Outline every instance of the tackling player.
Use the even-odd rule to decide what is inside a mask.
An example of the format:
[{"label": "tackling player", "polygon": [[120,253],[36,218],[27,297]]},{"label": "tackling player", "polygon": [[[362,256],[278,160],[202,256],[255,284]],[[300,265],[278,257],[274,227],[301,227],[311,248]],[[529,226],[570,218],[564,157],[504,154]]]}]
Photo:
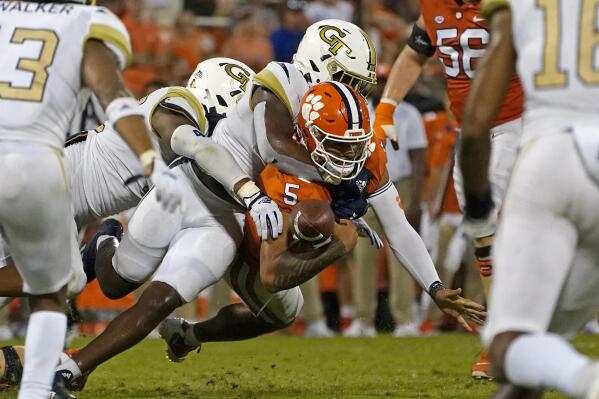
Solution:
[{"label": "tackling player", "polygon": [[[68,140],[65,155],[66,163],[73,172],[69,175],[77,226],[82,226],[94,220],[113,215],[136,206],[148,190],[149,182],[145,179],[134,179],[143,173],[136,158],[131,153],[111,122],[107,121],[95,130],[78,134]],[[170,146],[170,140],[173,133],[179,126],[191,126],[200,136],[210,136],[219,120],[225,115],[228,109],[243,92],[253,72],[245,65],[230,58],[213,58],[199,64],[189,80],[187,88],[179,87],[162,88],[140,100],[140,108],[147,125],[152,127],[152,143],[155,149],[161,148],[162,155],[169,160],[175,159],[175,154]],[[236,165],[227,152],[211,140],[194,135],[193,143],[204,143],[202,154],[209,172],[218,176],[220,169],[229,164],[228,170],[235,171]],[[22,295],[22,281],[12,264],[0,269],[0,295],[13,297]],[[248,209],[258,225],[267,229],[265,218],[274,218],[276,209],[257,206],[261,201],[246,201]],[[233,174],[238,180],[230,187],[231,193],[236,193],[250,180],[238,171]],[[100,231],[107,235],[120,233],[121,228],[116,221],[107,221]],[[70,280],[68,290],[71,297],[84,287],[85,279]],[[94,279],[94,267],[86,269],[87,280]],[[264,196],[255,189],[249,196],[260,197]],[[82,274],[78,263],[73,265],[74,272]],[[95,250],[93,241],[87,251]]]},{"label": "tackling player", "polygon": [[71,277],[71,264],[78,262],[68,184],[68,171],[64,168],[62,150],[69,123],[74,116],[78,93],[85,86],[95,93],[125,141],[138,157],[146,175],[150,175],[159,191],[169,193],[166,199],[167,205],[176,205],[179,200],[174,179],[168,177],[168,170],[152,147],[137,104],[123,85],[120,70],[132,59],[128,34],[121,22],[106,9],[75,4],[20,2],[4,2],[0,19],[0,45],[3,61],[0,68],[0,143],[0,179],[3,183],[0,199],[0,222],[18,271],[23,280],[23,291],[28,295],[31,311],[26,340],[26,363],[19,398],[46,398],[52,381],[52,371],[63,345],[66,326],[64,287]]},{"label": "tackling player", "polygon": [[466,216],[474,221],[483,220],[493,211],[494,187],[484,172],[489,169],[489,133],[516,67],[526,90],[526,107],[521,151],[508,190],[494,251],[496,271],[490,298],[490,316],[482,337],[489,348],[494,374],[503,385],[494,398],[541,398],[545,389],[556,389],[573,398],[599,399],[599,362],[577,352],[563,337],[571,337],[593,318],[599,302],[599,214],[597,210],[599,198],[599,64],[596,55],[599,0],[550,2],[487,0],[484,4],[485,17],[490,19],[492,33],[488,51],[481,63],[467,102],[463,126],[462,165],[467,202]]},{"label": "tackling player", "polygon": [[[431,57],[436,54],[444,65],[450,109],[461,125],[466,100],[479,59],[484,53],[489,37],[486,21],[480,12],[480,0],[421,0],[421,15],[414,26],[408,42],[395,62],[381,100],[376,109],[374,128],[376,133],[393,141],[397,140],[393,125],[393,116],[396,105],[401,102],[420,75],[423,65]],[[464,226],[473,243],[486,296],[489,290],[490,280],[492,273],[492,262],[490,254],[496,220],[516,156],[518,143],[521,135],[521,115],[523,111],[523,94],[520,82],[516,74],[512,74],[509,84],[509,89],[500,111],[493,122],[492,139],[492,149],[489,173],[493,188],[495,210],[489,214],[486,220],[478,219],[476,224],[469,220],[464,220]],[[476,378],[490,378],[488,357],[483,353],[481,359],[472,369],[472,376]],[[454,181],[461,208],[464,209],[466,203],[461,187],[461,173],[456,161],[454,169]]]}]

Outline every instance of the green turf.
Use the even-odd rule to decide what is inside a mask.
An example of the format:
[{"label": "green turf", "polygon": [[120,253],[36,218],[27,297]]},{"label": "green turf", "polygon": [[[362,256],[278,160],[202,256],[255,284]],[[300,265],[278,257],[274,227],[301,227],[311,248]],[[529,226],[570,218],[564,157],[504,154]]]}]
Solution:
[{"label": "green turf", "polygon": [[[101,366],[91,376],[85,390],[77,396],[82,399],[108,398],[341,398],[488,398],[495,386],[491,383],[472,381],[468,374],[469,368],[476,359],[479,345],[476,337],[460,335],[444,335],[430,338],[393,338],[385,335],[374,339],[352,339],[344,338],[314,339],[283,337],[266,337],[244,342],[205,345],[200,355],[192,355],[183,364],[171,364],[164,358],[164,344],[158,340],[146,340],[136,347]],[[599,357],[599,337],[579,337],[575,344],[586,353]],[[16,397],[16,392],[0,393],[0,398]],[[562,398],[552,392],[546,398]]]}]

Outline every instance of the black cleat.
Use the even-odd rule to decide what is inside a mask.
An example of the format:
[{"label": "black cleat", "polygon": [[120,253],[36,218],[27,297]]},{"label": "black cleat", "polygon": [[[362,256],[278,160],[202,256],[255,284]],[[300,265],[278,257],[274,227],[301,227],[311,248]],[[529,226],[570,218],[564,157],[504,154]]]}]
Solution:
[{"label": "black cleat", "polygon": [[95,263],[97,252],[97,241],[99,237],[105,235],[114,237],[119,241],[121,240],[123,232],[123,226],[117,219],[106,219],[98,228],[95,235],[92,238],[87,244],[82,254],[82,261],[85,274],[86,274],[88,283],[92,281],[96,278]]},{"label": "black cleat", "polygon": [[50,399],[75,399],[75,396],[69,394],[68,390],[73,380],[74,380],[73,375],[69,370],[64,369],[64,370],[55,371],[55,375],[51,391],[48,397]]}]

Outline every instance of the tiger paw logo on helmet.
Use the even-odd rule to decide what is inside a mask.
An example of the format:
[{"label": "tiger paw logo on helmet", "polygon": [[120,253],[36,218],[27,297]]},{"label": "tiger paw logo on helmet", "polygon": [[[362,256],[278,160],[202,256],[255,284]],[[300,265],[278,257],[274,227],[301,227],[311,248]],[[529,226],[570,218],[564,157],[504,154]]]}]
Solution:
[{"label": "tiger paw logo on helmet", "polygon": [[302,115],[305,121],[312,122],[320,117],[320,115],[318,111],[324,108],[324,103],[320,101],[322,100],[322,96],[311,93],[306,97],[305,101],[302,106]]}]

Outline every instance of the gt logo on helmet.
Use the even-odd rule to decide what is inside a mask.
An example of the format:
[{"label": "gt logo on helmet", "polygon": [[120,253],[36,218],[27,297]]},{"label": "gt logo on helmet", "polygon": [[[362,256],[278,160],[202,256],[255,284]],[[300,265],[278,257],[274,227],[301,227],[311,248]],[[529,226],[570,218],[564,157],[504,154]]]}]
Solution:
[{"label": "gt logo on helmet", "polygon": [[228,64],[220,64],[224,66],[225,72],[232,78],[240,83],[240,89],[244,92],[246,91],[247,83],[249,82],[250,76],[252,73],[248,71],[239,65],[230,63]]},{"label": "gt logo on helmet", "polygon": [[346,54],[351,54],[352,50],[342,39],[347,35],[342,30],[334,26],[329,25],[325,25],[321,27],[320,34],[320,38],[326,43],[330,46],[328,50],[332,55],[336,56],[340,50],[344,47],[347,49]]}]

